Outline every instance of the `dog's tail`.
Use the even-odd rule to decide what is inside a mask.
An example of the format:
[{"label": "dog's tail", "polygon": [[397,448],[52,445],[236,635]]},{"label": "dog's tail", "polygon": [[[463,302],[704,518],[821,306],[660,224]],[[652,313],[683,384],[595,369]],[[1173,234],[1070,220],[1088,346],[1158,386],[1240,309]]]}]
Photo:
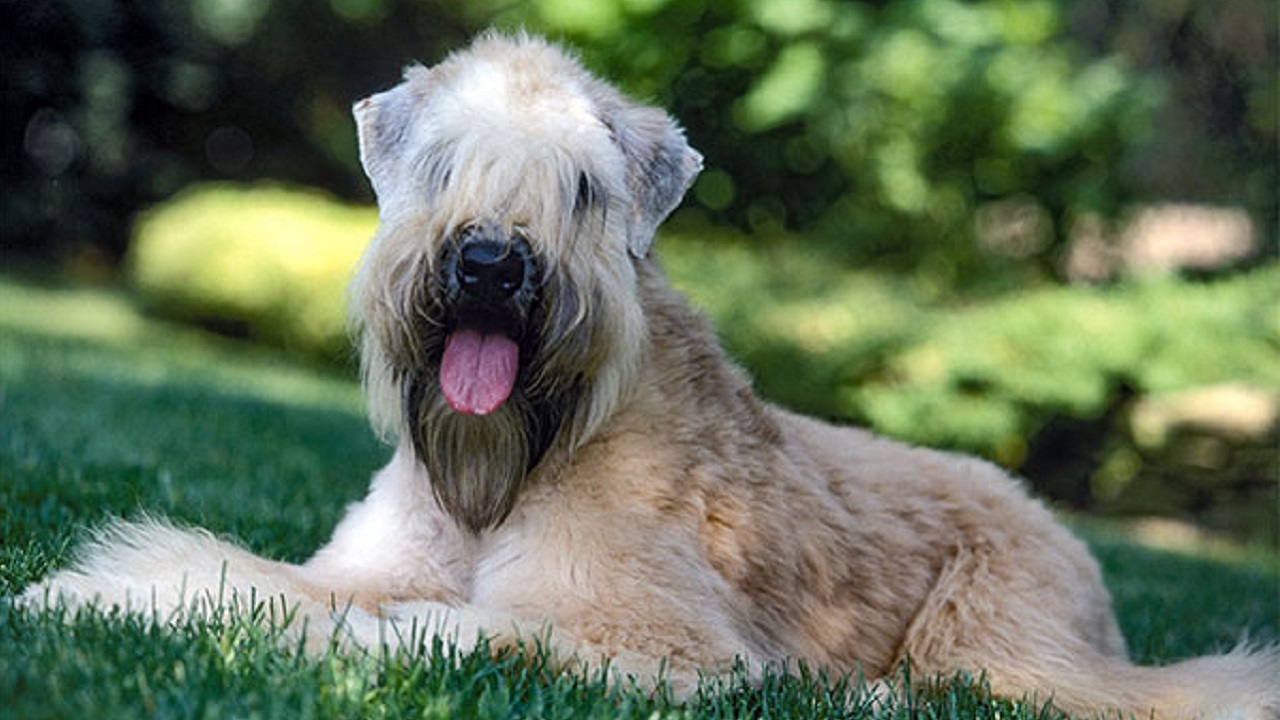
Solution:
[{"label": "dog's tail", "polygon": [[161,520],[145,518],[135,522],[112,521],[97,529],[80,548],[73,564],[26,590],[17,601],[33,608],[64,606],[69,609],[91,605],[175,623],[187,618],[212,617],[226,611],[252,611],[256,605],[277,603],[284,612],[305,596],[305,586],[287,564],[261,558],[206,531],[180,528]]},{"label": "dog's tail", "polygon": [[1165,666],[1151,667],[1133,665],[1123,658],[1102,657],[1095,661],[1062,668],[1048,679],[1053,704],[1062,710],[1085,717],[1097,717],[1101,711],[1107,717],[1166,720],[1280,720],[1280,646],[1254,648],[1244,645],[1229,653],[1191,659]]}]

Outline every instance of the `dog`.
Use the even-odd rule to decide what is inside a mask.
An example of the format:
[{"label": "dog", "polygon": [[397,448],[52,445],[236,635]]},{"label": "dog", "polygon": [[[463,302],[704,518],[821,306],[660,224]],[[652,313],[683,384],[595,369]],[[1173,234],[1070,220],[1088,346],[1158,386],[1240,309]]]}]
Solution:
[{"label": "dog", "polygon": [[301,565],[270,561],[202,532],[153,521],[111,524],[88,543],[78,561],[25,591],[26,603],[113,606],[166,619],[280,598],[320,649],[333,640],[370,648],[408,643],[412,627],[473,648],[483,636],[494,650],[539,643],[567,670],[607,666],[613,674],[690,696],[701,679],[745,667],[754,676],[789,663],[889,682],[906,662],[915,676],[981,672],[996,695],[1042,700],[1070,713],[1169,718],[1275,718],[1280,705],[1277,648],[1245,649],[1158,668],[1131,665],[1098,565],[1084,546],[1014,480],[986,461],[902,444],[790,413],[757,398],[747,375],[721,351],[710,323],[670,287],[651,252],[656,228],[679,203],[703,164],[678,124],[660,109],[636,103],[595,77],[564,49],[532,36],[488,33],[433,67],[411,66],[398,86],[355,104],[360,157],[379,204],[380,226],[353,279],[352,312],[361,343],[362,378],[373,427],[396,448],[364,499],[350,507],[326,546]]}]

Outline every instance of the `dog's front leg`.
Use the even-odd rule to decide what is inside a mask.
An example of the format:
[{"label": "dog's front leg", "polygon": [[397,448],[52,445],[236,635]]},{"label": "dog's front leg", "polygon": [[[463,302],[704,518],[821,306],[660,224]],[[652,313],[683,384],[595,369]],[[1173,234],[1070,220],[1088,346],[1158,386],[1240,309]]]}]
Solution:
[{"label": "dog's front leg", "polygon": [[[592,677],[604,671],[610,684],[634,685],[651,690],[666,689],[677,701],[691,698],[704,678],[732,675],[735,665],[740,662],[753,682],[758,680],[764,666],[733,636],[707,637],[705,627],[680,627],[676,617],[648,630],[604,623],[597,617],[589,626],[543,618],[522,617],[505,610],[468,604],[452,605],[435,602],[408,602],[385,606],[377,619],[361,614],[343,625],[348,640],[369,649],[379,648],[414,653],[430,647],[437,636],[463,653],[476,650],[483,639],[492,653],[518,651],[547,662],[557,670],[582,673]],[[659,646],[652,644],[674,634],[699,640],[688,646]]]},{"label": "dog's front leg", "polygon": [[91,606],[104,610],[114,609],[174,626],[191,620],[255,617],[265,608],[269,618],[280,623],[289,618],[292,630],[305,627],[310,637],[332,631],[333,626],[321,594],[299,573],[297,566],[260,557],[239,546],[200,530],[181,528],[161,520],[147,519],[134,522],[115,521],[102,526],[79,548],[75,562],[25,590],[16,601],[35,610],[61,608],[72,611]]},{"label": "dog's front leg", "polygon": [[350,605],[379,615],[384,607],[401,602],[429,601],[456,604],[462,600],[470,580],[470,549],[467,538],[440,508],[431,493],[429,482],[420,464],[413,459],[412,452],[402,447],[386,467],[374,476],[370,492],[364,500],[351,506],[327,544],[299,569],[300,574],[309,583],[327,594],[336,610]]},{"label": "dog's front leg", "polygon": [[478,646],[481,638],[487,636],[482,628],[495,626],[494,621],[482,622],[478,616],[460,607],[439,602],[423,601],[398,603],[381,607],[375,612],[367,612],[358,607],[335,608],[332,617],[337,629],[336,639],[340,642],[370,651],[385,650],[412,654],[431,649],[434,639],[438,637],[462,652],[470,652]]}]

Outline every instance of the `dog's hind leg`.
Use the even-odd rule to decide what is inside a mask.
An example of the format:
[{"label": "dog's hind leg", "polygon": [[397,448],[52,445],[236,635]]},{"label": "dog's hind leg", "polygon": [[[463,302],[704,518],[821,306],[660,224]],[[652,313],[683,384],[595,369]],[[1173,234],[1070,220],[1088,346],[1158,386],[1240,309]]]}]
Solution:
[{"label": "dog's hind leg", "polygon": [[[1280,716],[1280,651],[1273,647],[1252,652],[1243,649],[1223,655],[1198,658],[1163,667],[1136,667],[1126,657],[1103,590],[1090,575],[1072,577],[1062,564],[1058,585],[1036,584],[1015,569],[1027,567],[1028,557],[1012,558],[993,550],[961,550],[952,558],[909,629],[899,657],[910,663],[913,677],[936,675],[945,677],[961,670],[985,677],[995,695],[1051,703],[1060,710],[1085,717],[1130,717],[1163,720],[1226,718],[1242,720],[1277,720]],[[1060,563],[1061,556],[1039,558],[1044,563]]]}]

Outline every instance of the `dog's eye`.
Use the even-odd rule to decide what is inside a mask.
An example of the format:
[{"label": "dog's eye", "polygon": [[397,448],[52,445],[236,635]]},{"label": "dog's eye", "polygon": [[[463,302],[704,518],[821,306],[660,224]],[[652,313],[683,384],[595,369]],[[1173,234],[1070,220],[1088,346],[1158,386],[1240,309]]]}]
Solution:
[{"label": "dog's eye", "polygon": [[582,213],[589,209],[594,203],[596,194],[592,184],[586,173],[580,173],[578,179],[575,203],[574,207],[575,213]]},{"label": "dog's eye", "polygon": [[580,214],[582,210],[588,209],[591,204],[591,182],[586,177],[586,173],[580,173],[577,177],[577,196],[573,203],[573,211]]}]

